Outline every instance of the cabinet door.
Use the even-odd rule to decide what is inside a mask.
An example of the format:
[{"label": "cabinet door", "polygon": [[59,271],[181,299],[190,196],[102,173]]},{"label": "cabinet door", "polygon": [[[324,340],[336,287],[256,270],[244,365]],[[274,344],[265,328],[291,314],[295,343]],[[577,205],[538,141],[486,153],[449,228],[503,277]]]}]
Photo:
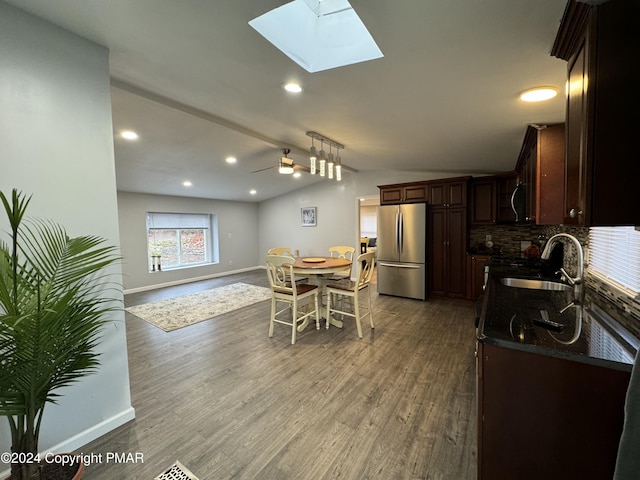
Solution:
[{"label": "cabinet door", "polygon": [[466,232],[467,214],[466,209],[460,208],[451,208],[447,210],[447,225],[448,229],[447,250],[447,292],[449,296],[458,297],[465,297],[466,293]]},{"label": "cabinet door", "polygon": [[448,207],[467,207],[467,194],[468,182],[466,181],[457,182],[446,184],[447,204]]},{"label": "cabinet door", "polygon": [[428,248],[430,253],[428,266],[429,278],[428,288],[432,294],[443,295],[446,293],[446,287],[447,257],[446,252],[447,230],[446,209],[440,208],[429,208],[429,244]]},{"label": "cabinet door", "polygon": [[537,225],[555,225],[563,223],[564,215],[564,183],[565,155],[565,128],[564,123],[547,127],[539,132],[538,137],[537,161],[538,169],[536,200],[536,211]]},{"label": "cabinet door", "polygon": [[485,255],[467,255],[467,299],[476,301],[483,293],[484,279],[484,274],[485,264],[490,257]]},{"label": "cabinet door", "polygon": [[412,185],[404,188],[404,202],[409,203],[425,202],[427,197],[426,189],[426,185]]},{"label": "cabinet door", "polygon": [[494,177],[490,179],[485,179],[473,180],[471,183],[471,193],[470,224],[475,225],[496,224],[496,181]]},{"label": "cabinet door", "polygon": [[568,81],[569,88],[568,97],[566,132],[565,189],[564,223],[570,225],[585,225],[586,178],[587,166],[587,107],[588,69],[587,36],[582,38],[581,46],[573,59],[569,62]]},{"label": "cabinet door", "polygon": [[388,188],[380,188],[380,204],[398,204],[402,202],[402,197],[403,189],[400,187],[392,187]]},{"label": "cabinet door", "polygon": [[584,363],[480,343],[478,351],[478,360],[481,366],[478,371],[478,479],[559,480],[575,479],[610,480],[613,476],[618,445],[623,423],[625,395],[629,380],[629,373]]},{"label": "cabinet door", "polygon": [[446,205],[447,195],[446,184],[440,183],[436,184],[429,185],[428,190],[428,202],[431,207],[442,207]]}]

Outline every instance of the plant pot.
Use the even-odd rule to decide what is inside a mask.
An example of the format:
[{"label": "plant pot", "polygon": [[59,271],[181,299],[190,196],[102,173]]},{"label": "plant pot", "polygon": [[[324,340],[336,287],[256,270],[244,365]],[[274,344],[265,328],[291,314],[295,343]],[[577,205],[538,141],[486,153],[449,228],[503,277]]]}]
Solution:
[{"label": "plant pot", "polygon": [[[81,480],[84,476],[85,465],[82,461],[77,464],[77,469],[72,476],[64,476],[64,467],[61,465],[54,462],[47,462],[44,460],[39,463],[42,465],[49,465],[50,467],[46,469],[40,480]],[[62,456],[66,455],[70,456],[74,456],[74,454],[56,454]],[[14,480],[14,477],[10,475],[6,480]]]}]

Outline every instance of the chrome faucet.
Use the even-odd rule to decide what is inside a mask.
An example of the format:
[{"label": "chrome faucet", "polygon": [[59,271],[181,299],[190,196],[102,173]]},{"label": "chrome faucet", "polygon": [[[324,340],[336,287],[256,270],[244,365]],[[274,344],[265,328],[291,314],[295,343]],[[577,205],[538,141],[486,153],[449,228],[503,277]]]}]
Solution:
[{"label": "chrome faucet", "polygon": [[548,240],[540,257],[545,260],[549,259],[552,249],[559,239],[564,237],[570,240],[575,244],[577,252],[577,268],[576,277],[571,277],[563,267],[556,273],[561,273],[574,288],[575,298],[580,299],[582,292],[581,286],[583,282],[584,270],[584,252],[582,246],[577,238],[567,233],[559,233],[554,235]]}]

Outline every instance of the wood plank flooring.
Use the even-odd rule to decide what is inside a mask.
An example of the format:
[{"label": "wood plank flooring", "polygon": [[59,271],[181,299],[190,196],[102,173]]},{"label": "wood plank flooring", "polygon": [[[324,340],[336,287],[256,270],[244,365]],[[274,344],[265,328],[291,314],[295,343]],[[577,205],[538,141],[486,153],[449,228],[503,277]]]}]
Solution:
[{"label": "wood plank flooring", "polygon": [[[476,477],[475,338],[472,302],[437,298],[425,302],[378,295],[373,287],[375,331],[363,322],[364,339],[358,339],[354,322],[346,320],[345,327],[316,330],[310,325],[291,346],[288,326],[276,325],[273,339],[267,336],[270,301],[264,302],[188,327],[167,333],[127,313],[126,317],[132,398],[136,419],[80,449],[84,453],[131,452],[144,454],[144,464],[95,464],[87,467],[86,480],[153,479],[178,459],[201,480],[216,479],[417,479],[470,480]],[[257,271],[126,296],[128,306],[238,282],[268,286],[265,271]]]}]

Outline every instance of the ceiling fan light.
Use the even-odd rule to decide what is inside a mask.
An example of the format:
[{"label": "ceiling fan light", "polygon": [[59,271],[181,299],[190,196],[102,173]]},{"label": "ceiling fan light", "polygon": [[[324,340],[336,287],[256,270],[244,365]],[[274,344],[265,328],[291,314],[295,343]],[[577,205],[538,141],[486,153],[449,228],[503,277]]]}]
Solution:
[{"label": "ceiling fan light", "polygon": [[278,170],[280,174],[293,174],[294,172],[293,161],[287,157],[281,157],[280,161],[279,162],[279,168]]}]

